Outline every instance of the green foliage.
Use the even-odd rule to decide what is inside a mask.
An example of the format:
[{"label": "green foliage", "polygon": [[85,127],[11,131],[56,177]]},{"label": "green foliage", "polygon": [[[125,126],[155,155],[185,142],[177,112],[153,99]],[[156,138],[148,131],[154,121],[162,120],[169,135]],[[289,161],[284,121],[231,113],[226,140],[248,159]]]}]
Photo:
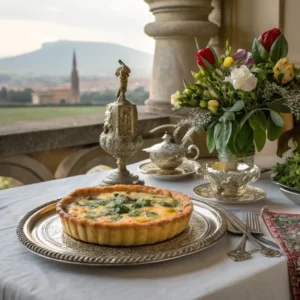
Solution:
[{"label": "green foliage", "polygon": [[287,158],[285,162],[281,164],[277,163],[273,170],[274,177],[273,178],[274,181],[290,187],[292,187],[300,189],[300,154],[298,153],[297,153],[292,156],[293,157]]},{"label": "green foliage", "polygon": [[275,125],[279,127],[283,127],[284,126],[284,122],[281,116],[276,112],[272,110],[271,109],[270,114],[271,118]]},{"label": "green foliage", "polygon": [[0,91],[0,99],[3,101],[7,101],[7,89],[4,87],[2,87]]},{"label": "green foliage", "polygon": [[287,56],[288,52],[288,44],[283,34],[281,34],[275,41],[272,46],[270,50],[270,60],[275,64],[279,59],[284,58]]},{"label": "green foliage", "polygon": [[11,103],[31,103],[32,99],[31,92],[32,94],[33,90],[29,88],[27,88],[23,90],[8,90],[4,87],[2,87],[0,91],[0,101]]},{"label": "green foliage", "polygon": [[269,58],[269,54],[264,48],[261,44],[258,39],[255,38],[252,45],[252,55],[256,63],[257,64],[267,62]]},{"label": "green foliage", "polygon": [[277,112],[288,113],[292,112],[291,111],[290,108],[283,104],[281,103],[275,102],[271,103],[273,102],[269,103],[267,103],[267,107]]},{"label": "green foliage", "polygon": [[260,127],[256,127],[258,128],[253,129],[255,143],[258,151],[260,152],[263,148],[266,142],[266,131],[262,130]]},{"label": "green foliage", "polygon": [[11,178],[5,177],[0,177],[0,190],[4,189],[8,189],[8,188],[12,187]]},{"label": "green foliage", "polygon": [[265,114],[264,111],[259,110],[255,113],[255,117],[254,117],[256,122],[259,126],[261,130],[266,131],[267,127],[267,119]]},{"label": "green foliage", "polygon": [[[104,90],[106,91],[92,92],[86,92],[82,93],[81,98],[81,102],[84,103],[92,103],[100,105],[106,105],[115,101],[116,101],[116,92],[112,90]],[[143,105],[145,101],[149,96],[149,92],[145,91],[144,87],[138,87],[133,90],[128,90],[126,94],[126,98],[130,101],[138,105]]]},{"label": "green foliage", "polygon": [[236,112],[241,111],[244,107],[244,102],[241,100],[237,100],[239,101],[236,101],[234,105],[228,110],[231,112]]},{"label": "green foliage", "polygon": [[223,152],[226,151],[226,148],[230,139],[232,131],[232,123],[229,121],[225,121],[223,122],[217,123],[214,130],[214,136],[216,147],[216,148],[219,152]]},{"label": "green foliage", "polygon": [[231,56],[232,54],[232,48],[228,40],[226,40],[225,49],[226,47],[226,56]]},{"label": "green foliage", "polygon": [[52,118],[69,117],[79,116],[84,115],[103,115],[105,111],[105,106],[84,106],[76,107],[78,106],[62,107],[58,106],[54,107],[38,107],[34,106],[28,107],[16,107],[13,106],[9,107],[0,107],[0,124],[6,124],[15,122],[20,121],[45,120]]},{"label": "green foliage", "polygon": [[273,121],[272,119],[269,119],[267,125],[267,134],[268,140],[273,141],[275,141],[279,136],[281,129],[281,127],[277,126]]},{"label": "green foliage", "polygon": [[206,142],[208,149],[208,150],[211,154],[214,150],[216,146],[215,140],[214,137],[214,127],[211,127],[208,131],[206,138]]}]

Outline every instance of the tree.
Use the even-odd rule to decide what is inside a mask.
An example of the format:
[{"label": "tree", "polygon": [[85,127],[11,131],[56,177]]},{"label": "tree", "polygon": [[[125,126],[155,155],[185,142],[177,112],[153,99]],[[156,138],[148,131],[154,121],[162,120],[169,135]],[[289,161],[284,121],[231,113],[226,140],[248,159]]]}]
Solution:
[{"label": "tree", "polygon": [[[94,92],[86,92],[81,95],[81,102],[84,103],[92,103],[104,106],[117,100],[116,97],[116,92],[112,90],[104,90],[106,91]],[[130,101],[138,105],[143,105],[145,101],[149,96],[149,92],[144,90],[144,87],[137,87],[137,88],[133,90],[129,90],[126,94],[126,98]]]},{"label": "tree", "polygon": [[29,88],[27,88],[22,91],[16,90],[9,90],[7,93],[7,100],[12,102],[27,103],[32,101],[32,97],[31,94],[33,90]]},{"label": "tree", "polygon": [[0,100],[6,101],[7,99],[7,89],[4,87],[2,87],[0,91]]}]

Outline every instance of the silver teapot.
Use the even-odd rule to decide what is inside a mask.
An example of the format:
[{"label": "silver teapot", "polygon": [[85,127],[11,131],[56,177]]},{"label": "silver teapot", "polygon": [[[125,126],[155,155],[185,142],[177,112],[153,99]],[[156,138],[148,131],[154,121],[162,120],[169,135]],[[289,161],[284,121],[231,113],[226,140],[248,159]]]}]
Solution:
[{"label": "silver teapot", "polygon": [[196,155],[190,160],[195,160],[199,158],[200,152],[199,148],[195,145],[190,145],[187,150],[182,146],[171,142],[172,138],[166,131],[162,138],[163,142],[156,144],[149,148],[143,149],[143,151],[150,153],[150,158],[153,164],[165,172],[170,172],[174,170],[181,165],[185,158],[187,154],[194,150],[196,151]]}]

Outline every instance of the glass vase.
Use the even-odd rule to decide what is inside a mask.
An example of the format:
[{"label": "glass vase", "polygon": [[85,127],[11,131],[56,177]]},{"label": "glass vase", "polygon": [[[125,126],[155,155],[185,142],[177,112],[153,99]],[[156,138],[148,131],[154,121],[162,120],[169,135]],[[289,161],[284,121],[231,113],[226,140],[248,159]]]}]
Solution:
[{"label": "glass vase", "polygon": [[227,153],[221,152],[223,153],[218,153],[218,157],[220,162],[229,163],[240,163],[242,162],[249,165],[253,165],[254,163],[254,153],[249,153],[245,154],[241,153],[237,154]]},{"label": "glass vase", "polygon": [[[249,144],[250,143],[246,153],[244,152],[233,152],[228,148],[224,149],[222,152],[218,151],[218,157],[220,162],[227,163],[229,162],[234,163],[244,163],[250,165],[254,165],[255,146],[254,141],[249,140]],[[235,149],[239,149],[238,141],[236,141]]]}]

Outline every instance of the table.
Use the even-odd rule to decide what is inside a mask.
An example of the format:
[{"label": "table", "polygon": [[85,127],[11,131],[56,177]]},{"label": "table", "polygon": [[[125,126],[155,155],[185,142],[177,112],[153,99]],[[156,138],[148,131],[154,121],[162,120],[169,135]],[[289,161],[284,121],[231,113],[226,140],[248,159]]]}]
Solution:
[{"label": "table", "polygon": [[[126,267],[93,267],[70,265],[48,260],[31,253],[17,242],[16,228],[21,218],[30,210],[46,202],[62,197],[77,188],[97,185],[111,171],[106,171],[46,182],[0,191],[0,300],[53,300],[138,299],[188,299],[217,300],[222,299],[285,300],[290,298],[287,262],[285,257],[277,258],[266,258],[257,253],[253,254],[253,259],[237,263],[228,258],[226,253],[236,247],[241,238],[227,233],[221,241],[207,250],[182,258],[167,262],[149,265]],[[269,180],[269,174],[263,174],[261,178],[255,185],[264,189],[267,193],[267,198],[260,202],[237,206],[231,205],[222,205],[227,209],[240,209],[258,211],[264,206],[268,206],[271,211],[300,213],[300,208],[285,198],[274,184]],[[170,182],[155,180],[141,174],[147,185],[158,187],[173,189],[193,196],[192,188],[204,181],[198,178],[189,178],[179,182]],[[137,168],[138,164],[133,164],[129,168],[133,173],[138,173]]]}]

